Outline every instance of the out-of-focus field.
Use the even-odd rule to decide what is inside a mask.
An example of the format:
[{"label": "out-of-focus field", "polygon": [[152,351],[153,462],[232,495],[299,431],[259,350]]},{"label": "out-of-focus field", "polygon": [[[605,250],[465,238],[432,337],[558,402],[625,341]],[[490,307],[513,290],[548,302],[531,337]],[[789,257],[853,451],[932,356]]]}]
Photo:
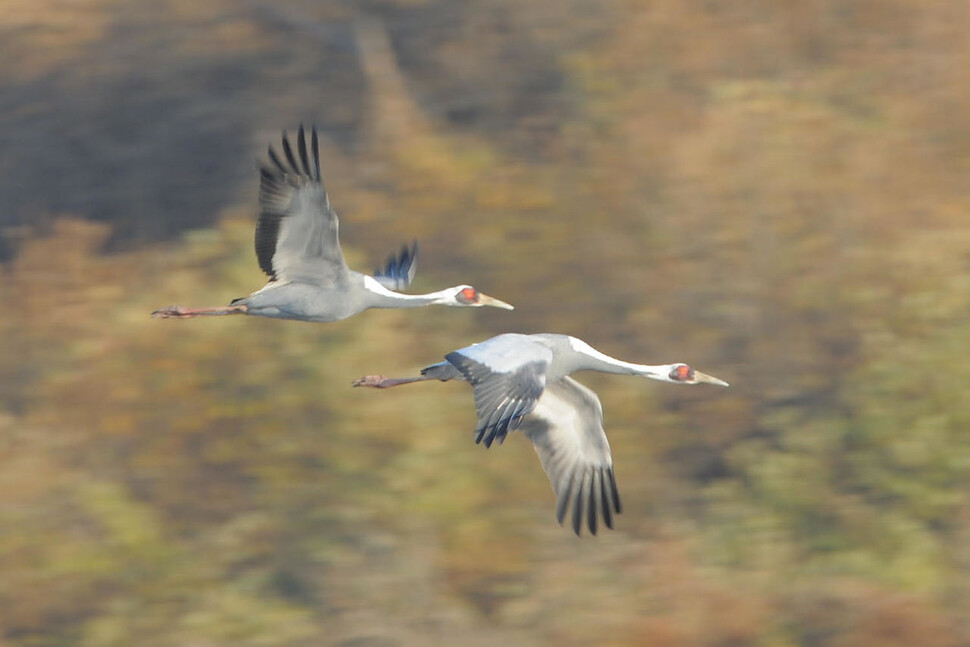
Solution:
[{"label": "out-of-focus field", "polygon": [[[970,51],[970,4],[946,1],[645,2],[389,0],[370,2],[0,1],[0,228],[4,261],[0,298],[0,647],[594,645],[822,647],[959,646],[970,644]],[[618,376],[578,374],[602,398],[624,507],[615,531],[578,539],[553,521],[553,496],[529,444],[517,436],[487,451],[472,443],[473,409],[467,385],[430,383],[384,392],[349,388],[363,373],[409,374],[460,346],[505,331],[571,333],[612,355],[646,363],[685,361],[733,383],[731,389],[686,389]],[[263,285],[252,250],[257,161],[265,146],[304,120],[322,131],[324,171],[350,264],[365,271],[413,236],[422,244],[416,292],[467,282],[518,307],[511,312],[437,308],[371,312],[330,325],[245,318],[159,322],[147,314],[159,305],[218,305]]]}]

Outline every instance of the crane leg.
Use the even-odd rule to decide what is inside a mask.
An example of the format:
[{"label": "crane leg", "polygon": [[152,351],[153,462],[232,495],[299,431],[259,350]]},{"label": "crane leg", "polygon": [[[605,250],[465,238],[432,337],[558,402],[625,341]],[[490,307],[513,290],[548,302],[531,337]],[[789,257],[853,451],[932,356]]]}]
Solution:
[{"label": "crane leg", "polygon": [[389,378],[382,375],[368,375],[357,379],[352,382],[352,386],[356,387],[360,386],[364,386],[382,389],[415,382],[424,381],[434,378],[423,376],[404,378]]},{"label": "crane leg", "polygon": [[221,307],[191,308],[186,308],[179,306],[169,306],[153,311],[152,318],[189,318],[201,316],[234,315],[232,314],[246,314],[248,309],[246,305],[230,305]]}]

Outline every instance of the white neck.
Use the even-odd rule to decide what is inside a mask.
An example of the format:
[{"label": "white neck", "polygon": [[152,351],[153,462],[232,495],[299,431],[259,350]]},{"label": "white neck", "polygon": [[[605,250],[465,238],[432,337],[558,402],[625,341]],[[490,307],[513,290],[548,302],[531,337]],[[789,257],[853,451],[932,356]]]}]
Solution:
[{"label": "white neck", "polygon": [[638,375],[656,380],[670,382],[669,374],[677,364],[649,365],[631,363],[611,357],[595,349],[585,342],[575,337],[569,337],[570,346],[586,360],[580,363],[579,369],[586,369],[609,373]]},{"label": "white neck", "polygon": [[453,305],[454,300],[451,288],[424,294],[407,294],[396,292],[387,288],[371,277],[364,275],[364,286],[370,296],[370,307],[377,308],[403,308],[420,307],[430,305]]}]

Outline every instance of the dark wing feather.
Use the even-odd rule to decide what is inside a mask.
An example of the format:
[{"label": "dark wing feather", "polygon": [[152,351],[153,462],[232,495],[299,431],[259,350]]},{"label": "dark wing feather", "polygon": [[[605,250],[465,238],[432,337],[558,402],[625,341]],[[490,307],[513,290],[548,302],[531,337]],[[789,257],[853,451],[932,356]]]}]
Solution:
[{"label": "dark wing feather", "polygon": [[403,245],[399,255],[390,254],[383,269],[378,267],[373,274],[374,278],[386,288],[399,291],[408,287],[413,280],[417,267],[417,241],[414,241],[410,247]]},{"label": "dark wing feather", "polygon": [[[290,168],[295,173],[300,174],[300,171],[298,167],[290,144],[289,139],[284,130],[282,141],[283,150]],[[303,130],[301,125],[299,133],[299,136],[302,140],[303,134]]]},{"label": "dark wing feather", "polygon": [[[268,149],[268,155],[277,170],[284,174],[289,172],[280,160],[275,150],[270,146]],[[283,137],[286,137],[285,131],[284,133]]]},{"label": "dark wing feather", "polygon": [[[320,178],[318,140],[315,128],[312,133],[309,151],[306,142],[306,135],[301,124],[298,134],[297,147],[298,161],[286,133],[283,133],[282,146],[285,162],[271,146],[268,153],[270,162],[260,169],[260,201],[261,211],[256,229],[255,248],[260,267],[272,280],[297,281],[326,285],[332,285],[346,280],[348,270],[340,248],[338,232],[339,224],[336,213],[331,209],[325,189]],[[311,152],[314,164],[311,169],[310,160]]]},{"label": "dark wing feather", "polygon": [[[277,278],[273,266],[273,260],[279,236],[280,224],[283,216],[269,215],[264,210],[257,222],[255,236],[255,251],[260,269],[273,280]],[[275,191],[276,178],[271,170],[264,167],[260,169],[261,183],[261,194],[271,189]],[[270,155],[274,163],[278,163],[271,148]]]},{"label": "dark wing feather", "polygon": [[319,150],[317,129],[313,125],[311,139],[311,147],[314,164],[314,178],[318,183],[322,183],[319,159]]},{"label": "dark wing feather", "polygon": [[532,412],[522,421],[521,430],[533,444],[556,496],[556,517],[561,525],[571,507],[571,525],[576,535],[580,533],[584,520],[591,534],[596,534],[600,515],[607,528],[613,528],[613,515],[621,513],[621,505],[615,482],[610,448],[602,425],[602,408],[595,393],[568,376],[547,386]]},{"label": "dark wing feather", "polygon": [[298,147],[299,157],[303,173],[305,176],[314,180],[316,179],[310,168],[307,151],[307,146],[302,125],[301,125],[297,140],[298,142]]},{"label": "dark wing feather", "polygon": [[541,395],[545,386],[545,373],[552,358],[552,351],[544,345],[531,340],[525,335],[507,334],[452,352],[445,356],[446,360],[456,367],[472,386],[478,420],[475,431],[475,441],[489,447],[496,440],[501,444],[508,432],[517,428],[524,416],[530,412]]}]

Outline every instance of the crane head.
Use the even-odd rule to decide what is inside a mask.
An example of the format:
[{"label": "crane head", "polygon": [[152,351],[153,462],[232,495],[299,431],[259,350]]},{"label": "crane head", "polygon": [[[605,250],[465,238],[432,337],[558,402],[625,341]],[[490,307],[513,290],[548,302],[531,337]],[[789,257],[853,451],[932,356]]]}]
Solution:
[{"label": "crane head", "polygon": [[445,301],[446,305],[458,306],[475,307],[490,306],[510,310],[515,308],[511,305],[498,299],[491,297],[480,292],[474,287],[467,285],[462,285],[449,289],[450,298]]},{"label": "crane head", "polygon": [[692,385],[695,384],[704,383],[727,387],[729,384],[725,381],[696,370],[684,363],[670,364],[670,370],[667,376],[669,381],[679,383]]}]

